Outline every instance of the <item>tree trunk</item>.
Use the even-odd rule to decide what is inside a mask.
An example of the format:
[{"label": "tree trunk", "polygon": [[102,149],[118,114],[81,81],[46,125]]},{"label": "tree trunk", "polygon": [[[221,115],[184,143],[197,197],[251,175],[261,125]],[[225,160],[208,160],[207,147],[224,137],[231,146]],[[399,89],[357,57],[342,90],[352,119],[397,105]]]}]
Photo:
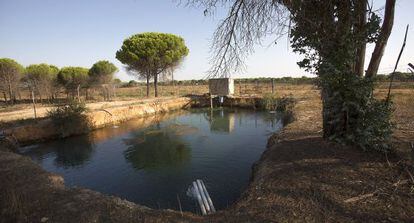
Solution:
[{"label": "tree trunk", "polygon": [[9,95],[10,103],[13,104],[13,93],[12,89],[11,82],[8,83],[8,87]]},{"label": "tree trunk", "polygon": [[148,99],[149,95],[150,86],[149,79],[150,81],[150,77],[147,73],[147,75],[146,79],[147,77],[146,82],[146,96]]},{"label": "tree trunk", "polygon": [[172,79],[173,93],[174,97],[176,95],[176,91],[174,79],[174,72],[172,72],[171,75]]},{"label": "tree trunk", "polygon": [[77,88],[77,95],[78,101],[80,104],[80,85],[78,85]]},{"label": "tree trunk", "polygon": [[386,2],[384,18],[380,33],[379,38],[376,43],[370,62],[369,66],[367,70],[366,77],[369,78],[373,77],[377,74],[379,66],[387,44],[387,42],[392,30],[394,19],[395,6],[396,0],[387,0]]},{"label": "tree trunk", "polygon": [[329,95],[329,94],[328,90],[324,89],[321,90],[322,108],[323,128],[323,138],[328,138],[332,135],[334,134],[335,130],[334,125],[331,123],[333,119],[333,116],[330,109],[328,105]]},{"label": "tree trunk", "polygon": [[5,98],[5,103],[7,103],[7,97],[6,92],[3,92],[4,100]]},{"label": "tree trunk", "polygon": [[35,120],[37,117],[36,106],[34,92],[35,91],[31,90],[32,104],[33,104],[34,116]]},{"label": "tree trunk", "polygon": [[[356,26],[356,32],[359,33],[364,33],[365,31],[367,20],[367,1],[356,1],[356,7],[358,19]],[[366,53],[366,45],[365,41],[361,41],[361,42],[358,46],[356,52],[356,58],[354,72],[357,75],[362,77],[364,74],[365,55]]]},{"label": "tree trunk", "polygon": [[157,87],[158,83],[158,75],[154,75],[154,89],[155,97],[158,97],[158,87],[157,89],[158,85]]},{"label": "tree trunk", "polygon": [[39,96],[40,102],[41,105],[43,103],[42,96],[42,95],[39,89],[37,89],[37,92]]}]

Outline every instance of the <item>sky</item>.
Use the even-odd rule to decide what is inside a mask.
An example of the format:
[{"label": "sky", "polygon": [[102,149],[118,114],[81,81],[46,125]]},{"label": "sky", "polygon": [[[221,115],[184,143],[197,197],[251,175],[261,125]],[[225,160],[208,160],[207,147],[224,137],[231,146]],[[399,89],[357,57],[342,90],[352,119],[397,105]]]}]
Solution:
[{"label": "sky", "polygon": [[[179,70],[175,71],[175,78],[180,80],[203,78],[210,66],[209,59],[212,55],[210,50],[213,33],[218,24],[225,14],[226,10],[220,10],[213,16],[204,16],[203,9],[180,5],[178,0],[39,0],[0,0],[0,58],[6,57],[14,59],[25,66],[32,64],[46,63],[55,65],[59,67],[72,66],[91,67],[97,60],[108,60],[115,64],[120,70],[115,76],[126,82],[134,78],[125,71],[124,66],[115,57],[115,53],[121,47],[123,40],[134,34],[145,32],[159,32],[172,33],[183,37],[190,52]],[[249,56],[246,61],[246,69],[232,74],[233,78],[248,77],[254,77],[313,76],[297,66],[296,62],[300,60],[301,56],[293,53],[290,48],[286,37],[279,40],[277,44],[271,44],[273,38],[269,37],[255,47],[255,53]],[[414,20],[414,0],[397,0],[396,13],[393,31],[390,37],[379,71],[381,73],[391,73],[401,47],[406,25]],[[407,45],[397,70],[406,72],[409,62],[414,63],[414,26],[409,29]],[[383,0],[374,0],[375,7],[380,8],[385,4]],[[373,46],[368,46],[366,62],[370,58]]]}]

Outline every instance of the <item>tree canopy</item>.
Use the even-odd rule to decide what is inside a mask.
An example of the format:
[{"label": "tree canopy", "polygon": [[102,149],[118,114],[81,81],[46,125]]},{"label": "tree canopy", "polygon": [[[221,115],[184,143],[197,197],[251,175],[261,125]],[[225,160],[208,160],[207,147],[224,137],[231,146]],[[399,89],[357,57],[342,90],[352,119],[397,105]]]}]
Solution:
[{"label": "tree canopy", "polygon": [[44,79],[52,79],[56,78],[59,71],[59,69],[55,66],[43,63],[41,64],[33,64],[26,67],[26,76],[29,76],[30,78],[39,80]]},{"label": "tree canopy", "polygon": [[102,60],[97,62],[89,69],[89,74],[90,80],[92,84],[106,84],[110,83],[113,79],[114,74],[118,71],[118,69],[114,64],[109,62],[109,61]]},{"label": "tree canopy", "polygon": [[188,55],[189,51],[185,44],[184,39],[178,36],[171,34],[151,32],[136,34],[124,40],[122,47],[116,53],[116,58],[124,64],[127,65],[128,70],[132,71],[137,73],[139,77],[147,80],[147,97],[149,93],[148,91],[149,79],[154,78],[155,95],[157,96],[157,85],[158,75],[177,65],[184,57]]},{"label": "tree canopy", "polygon": [[55,66],[43,63],[41,64],[35,64],[29,65],[26,69],[24,80],[24,81],[32,90],[36,90],[40,97],[40,99],[42,98],[42,94],[43,92],[50,95],[52,97],[53,97],[55,82],[57,79],[57,75],[59,71],[59,69]]},{"label": "tree canopy", "polygon": [[87,83],[89,69],[81,67],[63,67],[58,74],[58,81],[64,86],[68,88],[75,88],[79,85],[83,85]]}]

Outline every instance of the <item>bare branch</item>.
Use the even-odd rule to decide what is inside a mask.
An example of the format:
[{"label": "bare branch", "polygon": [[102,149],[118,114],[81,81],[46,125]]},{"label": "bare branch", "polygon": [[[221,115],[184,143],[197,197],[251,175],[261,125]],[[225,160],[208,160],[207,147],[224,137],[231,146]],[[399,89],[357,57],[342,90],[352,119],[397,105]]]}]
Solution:
[{"label": "bare branch", "polygon": [[286,1],[264,0],[190,0],[188,4],[198,6],[205,7],[205,14],[213,14],[217,6],[230,5],[230,10],[226,17],[220,23],[213,36],[211,50],[212,56],[210,60],[211,67],[206,77],[229,77],[231,73],[243,69],[245,66],[244,62],[247,56],[254,52],[254,45],[259,44],[264,37],[272,35],[279,37],[287,33],[287,29],[289,26],[289,13],[287,9],[281,2]]}]

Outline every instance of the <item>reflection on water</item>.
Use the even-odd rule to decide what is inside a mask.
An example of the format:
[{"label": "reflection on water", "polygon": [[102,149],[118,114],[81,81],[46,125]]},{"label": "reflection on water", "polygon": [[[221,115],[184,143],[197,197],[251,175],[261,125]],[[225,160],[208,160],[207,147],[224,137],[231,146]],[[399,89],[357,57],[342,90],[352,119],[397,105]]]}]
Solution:
[{"label": "reflection on water", "polygon": [[154,208],[165,208],[178,209],[177,196],[179,196],[183,210],[190,211],[197,211],[193,200],[186,196],[186,190],[194,179],[203,179],[217,209],[225,208],[237,199],[248,183],[252,164],[258,159],[265,148],[268,136],[282,127],[281,119],[277,115],[264,112],[230,109],[193,109],[160,116],[147,117],[126,122],[116,127],[109,127],[95,131],[88,135],[76,136],[65,139],[44,143],[29,147],[22,148],[21,153],[29,156],[47,170],[64,176],[66,184],[70,186],[80,186],[121,197]]},{"label": "reflection on water", "polygon": [[158,124],[152,127],[151,127],[144,131],[138,132],[134,132],[131,138],[124,139],[125,145],[129,146],[124,152],[126,160],[131,163],[134,168],[139,169],[148,169],[167,168],[181,165],[190,160],[191,154],[191,150],[178,136],[177,132],[175,131],[178,127],[173,128],[171,124],[168,128],[163,128]]},{"label": "reflection on water", "polygon": [[210,123],[210,127],[211,131],[223,132],[227,132],[228,133],[232,132],[235,126],[235,116],[234,112],[226,110],[221,109],[217,110],[210,111],[209,121]]},{"label": "reflection on water", "polygon": [[70,143],[66,143],[67,139],[63,139],[59,141],[54,141],[43,146],[36,146],[31,149],[26,150],[25,154],[39,161],[45,159],[50,153],[54,153],[54,163],[56,166],[65,168],[81,166],[90,159],[94,150],[94,144],[89,135],[83,135],[78,137],[77,138],[77,145],[75,146]]}]

